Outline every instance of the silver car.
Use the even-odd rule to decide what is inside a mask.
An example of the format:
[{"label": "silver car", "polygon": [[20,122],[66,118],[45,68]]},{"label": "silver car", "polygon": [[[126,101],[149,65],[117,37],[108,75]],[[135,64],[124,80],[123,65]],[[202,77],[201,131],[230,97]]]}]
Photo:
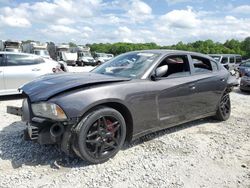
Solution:
[{"label": "silver car", "polygon": [[11,52],[0,52],[0,96],[5,95],[17,94],[19,93],[18,88],[22,85],[26,83],[31,81],[37,77],[42,75],[51,73],[61,71],[59,62],[53,61],[53,60],[30,54]]}]

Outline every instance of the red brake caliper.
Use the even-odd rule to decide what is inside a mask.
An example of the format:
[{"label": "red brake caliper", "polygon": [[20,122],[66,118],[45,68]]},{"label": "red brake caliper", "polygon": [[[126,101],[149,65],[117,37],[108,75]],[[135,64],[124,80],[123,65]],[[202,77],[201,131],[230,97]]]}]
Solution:
[{"label": "red brake caliper", "polygon": [[110,120],[106,120],[107,126],[107,130],[112,133],[112,136],[114,136],[115,132],[114,131],[114,127],[115,129],[114,125],[111,124],[113,124]]}]

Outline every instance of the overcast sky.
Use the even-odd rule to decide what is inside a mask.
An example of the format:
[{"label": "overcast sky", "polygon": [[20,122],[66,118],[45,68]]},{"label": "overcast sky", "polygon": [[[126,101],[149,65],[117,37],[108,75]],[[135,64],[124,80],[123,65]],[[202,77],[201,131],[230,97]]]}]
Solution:
[{"label": "overcast sky", "polygon": [[131,42],[135,43],[140,42],[155,42],[161,45],[165,45],[174,44],[180,41],[187,42],[210,39],[221,42],[233,38],[241,40],[250,35],[250,0],[112,0],[42,0],[38,1],[30,0],[0,0],[0,39],[6,39],[25,40],[29,39],[43,41],[53,41],[57,43],[66,42],[73,42],[80,44],[105,42]]}]

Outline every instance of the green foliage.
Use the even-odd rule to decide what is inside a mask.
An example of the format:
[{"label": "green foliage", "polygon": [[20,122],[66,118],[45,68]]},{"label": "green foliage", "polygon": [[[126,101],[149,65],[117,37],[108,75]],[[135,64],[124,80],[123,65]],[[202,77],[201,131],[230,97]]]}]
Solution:
[{"label": "green foliage", "polygon": [[69,44],[69,47],[77,47],[77,45],[75,43],[71,42],[67,43]]},{"label": "green foliage", "polygon": [[234,39],[228,40],[223,44],[221,43],[211,41],[213,40],[197,41],[192,43],[188,43],[186,44],[182,42],[178,42],[177,44],[169,46],[160,46],[155,43],[126,43],[120,42],[112,44],[108,43],[102,43],[86,44],[88,45],[85,45],[90,47],[92,52],[96,52],[111,53],[115,55],[118,55],[125,52],[138,50],[157,49],[166,49],[181,50],[198,52],[208,54],[240,54],[245,58],[250,58],[250,37],[247,37],[243,42]]}]

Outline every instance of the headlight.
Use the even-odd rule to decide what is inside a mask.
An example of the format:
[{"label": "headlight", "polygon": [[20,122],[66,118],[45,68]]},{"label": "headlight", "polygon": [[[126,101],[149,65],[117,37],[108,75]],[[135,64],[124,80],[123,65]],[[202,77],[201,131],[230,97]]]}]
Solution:
[{"label": "headlight", "polygon": [[56,120],[66,120],[67,118],[67,117],[62,109],[57,105],[53,103],[47,103],[43,102],[45,103],[38,103],[32,104],[32,109],[33,113],[37,116],[43,117]]}]

